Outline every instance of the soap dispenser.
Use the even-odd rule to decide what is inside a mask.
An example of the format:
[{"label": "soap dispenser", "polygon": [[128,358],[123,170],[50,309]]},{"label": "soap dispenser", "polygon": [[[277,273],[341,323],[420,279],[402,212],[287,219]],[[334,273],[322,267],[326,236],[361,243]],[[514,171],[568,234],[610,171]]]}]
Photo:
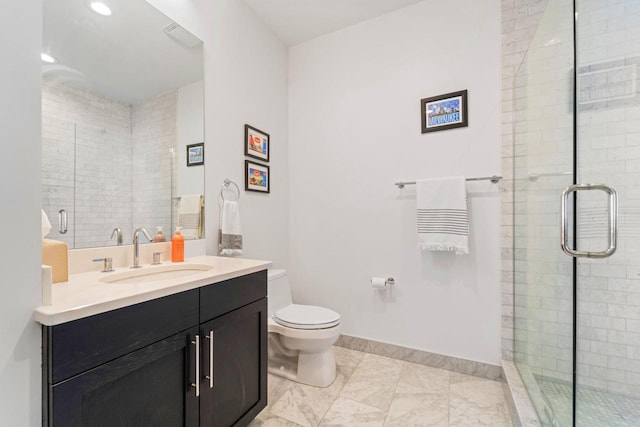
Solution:
[{"label": "soap dispenser", "polygon": [[155,243],[162,242],[166,242],[166,237],[164,234],[161,226],[159,226],[155,228],[157,229],[155,236],[153,238],[153,242]]},{"label": "soap dispenser", "polygon": [[174,235],[172,238],[172,243],[171,258],[172,262],[184,262],[184,238],[181,232],[182,227],[177,227]]}]

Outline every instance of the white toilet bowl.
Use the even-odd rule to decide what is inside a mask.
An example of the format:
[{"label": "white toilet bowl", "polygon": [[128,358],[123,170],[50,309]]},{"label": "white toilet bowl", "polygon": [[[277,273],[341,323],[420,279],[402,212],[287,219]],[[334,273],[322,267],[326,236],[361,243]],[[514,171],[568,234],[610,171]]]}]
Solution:
[{"label": "white toilet bowl", "polygon": [[339,336],[341,328],[339,314],[331,310],[322,307],[292,304],[289,284],[284,270],[269,270],[268,277],[268,292],[269,314],[268,326],[269,340],[269,372],[275,375],[282,376],[297,382],[320,387],[326,387],[334,381],[336,374],[336,364],[332,346]]}]

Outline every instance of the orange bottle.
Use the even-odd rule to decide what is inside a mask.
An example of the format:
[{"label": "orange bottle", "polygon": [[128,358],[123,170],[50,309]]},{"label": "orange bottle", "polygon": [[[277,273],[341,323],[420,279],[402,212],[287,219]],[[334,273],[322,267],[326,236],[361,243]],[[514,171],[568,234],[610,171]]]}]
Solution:
[{"label": "orange bottle", "polygon": [[172,238],[172,243],[171,258],[172,262],[184,262],[184,238],[180,230],[183,227],[177,227],[174,235]]}]

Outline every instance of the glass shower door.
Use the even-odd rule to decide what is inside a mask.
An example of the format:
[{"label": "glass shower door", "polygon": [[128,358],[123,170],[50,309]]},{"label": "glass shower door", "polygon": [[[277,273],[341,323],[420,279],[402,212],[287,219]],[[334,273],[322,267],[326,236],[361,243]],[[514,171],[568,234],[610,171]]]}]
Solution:
[{"label": "glass shower door", "polygon": [[[599,1],[589,0],[575,0],[576,54],[576,158],[578,183],[602,183],[614,188],[618,195],[617,248],[612,255],[604,258],[576,257],[576,285],[577,315],[575,424],[579,426],[640,426],[640,93],[640,0]],[[601,251],[609,245],[611,221],[609,214],[608,197],[604,192],[578,192],[576,202],[575,231],[577,248],[583,251]]]},{"label": "glass shower door", "polygon": [[[514,119],[513,243],[514,277],[514,358],[542,424],[546,426],[640,426],[640,93],[640,0],[549,0],[526,55],[514,77],[513,109]],[[560,248],[561,194],[567,188],[565,209],[566,219],[566,247],[583,253],[566,255]],[[618,216],[613,218],[614,198],[609,188],[615,189]]]},{"label": "glass shower door", "polygon": [[573,69],[574,65],[573,24],[573,0],[549,0],[527,52],[514,77],[513,111],[514,117],[514,223],[513,227],[514,263],[514,358],[543,426],[571,426],[573,422],[573,368],[574,326],[573,259],[563,253],[558,241],[560,210],[559,196],[564,188],[573,183],[574,157]]}]

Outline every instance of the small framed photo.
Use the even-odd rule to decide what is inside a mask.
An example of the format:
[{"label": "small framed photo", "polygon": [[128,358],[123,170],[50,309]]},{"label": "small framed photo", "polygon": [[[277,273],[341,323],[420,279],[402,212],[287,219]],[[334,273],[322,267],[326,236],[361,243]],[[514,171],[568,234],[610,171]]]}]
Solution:
[{"label": "small framed photo", "polygon": [[264,161],[269,162],[270,152],[270,135],[264,132],[245,124],[245,146],[244,151],[246,156],[253,157]]},{"label": "small framed photo", "polygon": [[196,144],[191,144],[186,146],[187,154],[186,152],[187,166],[191,166],[204,165],[204,143],[198,143]]},{"label": "small framed photo", "polygon": [[253,162],[249,160],[245,160],[245,190],[249,191],[253,191],[266,193],[270,193],[270,185],[269,166]]},{"label": "small framed photo", "polygon": [[422,133],[426,133],[468,126],[467,90],[465,90],[422,99],[421,102],[421,111]]}]

